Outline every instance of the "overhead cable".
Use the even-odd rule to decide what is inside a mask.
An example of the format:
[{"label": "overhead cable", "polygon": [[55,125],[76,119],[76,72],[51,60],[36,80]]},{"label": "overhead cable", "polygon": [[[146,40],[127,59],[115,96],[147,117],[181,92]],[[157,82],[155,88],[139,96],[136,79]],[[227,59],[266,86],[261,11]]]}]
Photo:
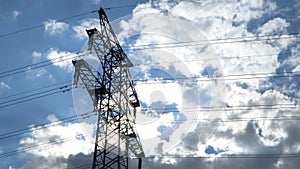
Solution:
[{"label": "overhead cable", "polygon": [[3,108],[11,106],[22,103],[27,102],[32,100],[37,99],[44,97],[50,96],[55,94],[68,92],[69,91],[72,89],[71,85],[67,85],[63,86],[54,88],[39,92],[20,97],[16,99],[12,99],[7,101],[0,102],[0,109]]},{"label": "overhead cable", "polygon": [[17,68],[16,68],[6,71],[0,73],[0,79],[6,77],[7,77],[21,73],[27,72],[32,70],[40,68],[51,65],[68,60],[78,57],[84,56],[83,55],[83,53],[77,52],[73,52],[75,53],[71,53],[52,59],[50,59],[36,63],[25,66],[24,66]]},{"label": "overhead cable", "polygon": [[90,112],[83,113],[76,115],[71,116],[55,120],[47,123],[39,124],[21,129],[16,130],[0,134],[0,140],[6,139],[9,138],[16,136],[20,136],[21,135],[39,130],[45,129],[50,127],[58,125],[62,125],[68,123],[76,121],[83,119],[89,118],[95,115],[96,115],[95,112],[90,111]]}]

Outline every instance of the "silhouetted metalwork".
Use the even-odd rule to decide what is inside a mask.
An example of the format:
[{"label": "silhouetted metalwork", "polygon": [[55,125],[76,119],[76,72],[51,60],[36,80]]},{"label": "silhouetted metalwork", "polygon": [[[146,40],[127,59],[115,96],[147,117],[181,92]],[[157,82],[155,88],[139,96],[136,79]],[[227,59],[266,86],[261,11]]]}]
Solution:
[{"label": "silhouetted metalwork", "polygon": [[100,62],[98,71],[82,59],[73,61],[75,67],[74,80],[75,88],[79,83],[79,81],[84,85],[93,102],[94,110],[98,115],[95,148],[93,160],[93,169],[100,168],[128,168],[128,157],[133,155],[139,159],[139,169],[141,166],[141,158],[145,156],[138,136],[135,130],[136,109],[140,104],[130,76],[129,67],[132,67],[133,65],[128,58],[122,49],[103,9],[102,8],[98,11],[100,19],[100,30],[96,29],[97,28],[86,30],[89,37],[88,48],[89,52],[97,56]]}]

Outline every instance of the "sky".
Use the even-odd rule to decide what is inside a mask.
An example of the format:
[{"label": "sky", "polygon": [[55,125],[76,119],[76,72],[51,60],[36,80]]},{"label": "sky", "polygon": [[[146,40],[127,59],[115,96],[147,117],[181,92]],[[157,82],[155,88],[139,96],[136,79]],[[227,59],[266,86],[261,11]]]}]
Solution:
[{"label": "sky", "polygon": [[[299,164],[300,151],[299,100],[299,51],[300,3],[295,0],[286,1],[282,0],[229,0],[173,0],[140,0],[78,0],[48,1],[42,0],[10,1],[0,0],[0,44],[1,48],[0,87],[0,169],[90,168],[92,160],[95,116],[90,99],[84,89],[72,87],[73,71],[72,59],[86,59],[96,70],[100,65],[87,54],[87,45],[88,37],[85,30],[97,27],[99,23],[97,11],[100,7],[104,8],[121,45],[134,66],[130,70],[141,105],[137,110],[136,130],[140,138],[146,156],[143,160],[143,168],[200,168],[215,169],[219,168],[296,169]],[[130,159],[130,168],[137,168],[137,159]]]}]

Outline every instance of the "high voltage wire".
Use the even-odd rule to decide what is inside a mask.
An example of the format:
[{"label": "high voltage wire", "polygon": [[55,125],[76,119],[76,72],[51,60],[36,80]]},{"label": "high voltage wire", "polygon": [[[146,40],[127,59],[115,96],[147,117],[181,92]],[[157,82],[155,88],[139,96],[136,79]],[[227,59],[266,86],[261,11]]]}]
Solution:
[{"label": "high voltage wire", "polygon": [[141,84],[147,84],[145,85],[154,84],[175,83],[177,83],[181,82],[188,81],[195,82],[193,81],[210,82],[216,80],[222,80],[227,81],[256,79],[267,78],[277,78],[292,77],[296,77],[300,76],[300,74],[296,74],[299,73],[300,73],[300,71],[296,71],[292,72],[286,72],[270,73],[266,72],[262,73],[244,74],[238,74],[219,76],[215,76],[217,77],[212,76],[192,77],[183,77],[165,78],[161,78],[141,79],[134,79],[135,82],[145,82],[143,83],[138,83]]},{"label": "high voltage wire", "polygon": [[[297,33],[282,34],[264,35],[259,36],[258,34],[254,39],[254,36],[251,36],[252,39],[250,39],[246,37],[237,37],[231,38],[217,39],[203,40],[199,40],[183,42],[173,42],[154,44],[139,45],[133,46],[124,46],[124,49],[131,50],[142,50],[158,48],[176,48],[180,47],[197,46],[202,46],[214,44],[219,44],[236,43],[243,42],[262,41],[272,40],[285,39],[298,39],[300,34],[299,32],[295,32]],[[275,37],[279,35],[287,35],[287,37]],[[204,43],[198,43],[200,42],[206,42]],[[297,35],[299,36],[294,36]]]},{"label": "high voltage wire", "polygon": [[71,86],[72,85],[64,85],[66,86],[62,86],[54,88],[39,92],[31,94],[17,98],[6,101],[0,102],[0,108],[3,108],[11,106],[22,103],[30,101],[35,99],[39,99],[40,98],[49,96],[60,93],[64,93],[70,91],[72,89]]},{"label": "high voltage wire", "polygon": [[[298,153],[285,153],[279,154],[272,153],[268,154],[229,154],[217,156],[209,156],[191,155],[185,155],[187,156],[181,155],[173,155],[169,154],[157,155],[149,155],[143,158],[162,158],[166,157],[173,158],[199,158],[199,159],[203,158],[208,159],[206,158],[211,158],[222,159],[222,158],[226,159],[233,158],[231,159],[242,158],[248,159],[255,158],[263,158],[261,159],[268,158],[296,158],[300,157],[300,154]],[[135,158],[134,156],[133,158]]]},{"label": "high voltage wire", "polygon": [[[53,122],[42,124],[36,126],[18,130],[11,132],[5,133],[0,135],[0,139],[4,139],[19,135],[34,131],[48,128],[59,124],[68,123],[76,120],[88,118],[96,114],[93,112],[86,112],[88,113],[84,113],[78,116],[72,116],[58,120],[57,120]],[[44,143],[37,145],[16,150],[0,153],[0,158],[2,158],[13,155],[42,148],[47,148],[52,145],[59,144],[69,141],[76,140],[76,137],[79,136],[83,136],[80,134],[76,136],[75,137],[64,138],[63,140],[57,141],[53,140],[46,143]]]},{"label": "high voltage wire", "polygon": [[[8,33],[0,34],[0,38],[2,38],[20,33],[35,29],[44,27],[44,24],[40,24],[36,25],[25,28],[11,32]],[[96,13],[98,10],[98,9],[96,10],[92,10],[85,12],[77,14],[62,18],[56,19],[59,22],[70,20],[76,18],[90,14]],[[108,10],[112,10],[117,9],[134,7],[138,5],[139,4],[129,4],[131,5],[115,6],[109,7],[105,7],[102,9]],[[247,38],[262,38],[272,36],[276,36],[285,35],[283,34],[271,34],[269,35],[264,35],[250,36]],[[232,40],[244,38],[246,37],[234,37],[232,38],[227,38],[227,40]],[[211,39],[207,41],[213,41],[225,40],[223,39]],[[288,35],[299,35],[299,33],[291,33]],[[168,1],[166,2],[160,2],[163,3],[168,3],[173,1]],[[163,43],[166,45],[173,44],[171,43]],[[198,41],[188,41],[191,42],[200,42]],[[200,40],[202,41],[206,41],[208,40]],[[179,42],[182,43],[187,43],[185,42]]]},{"label": "high voltage wire", "polygon": [[1,106],[0,107],[1,108],[3,108],[11,106],[22,103],[30,101],[35,99],[39,99],[40,98],[49,96],[63,92],[71,91],[69,90],[71,89],[67,89],[63,91],[58,91],[42,95],[31,98],[24,100],[18,102],[5,105]]},{"label": "high voltage wire", "polygon": [[17,96],[23,95],[29,93],[42,90],[52,87],[68,83],[70,83],[73,81],[69,80],[67,81],[61,82],[49,85],[48,85],[41,87],[25,91],[24,91],[14,94],[1,97],[0,96],[0,100],[2,100],[10,98]]},{"label": "high voltage wire", "polygon": [[[68,138],[58,141],[52,141],[29,147],[26,147],[22,149],[6,152],[0,154],[0,158],[2,158],[20,153],[21,153],[34,150],[36,149],[47,148],[52,145],[59,144],[69,141],[74,140],[77,138],[74,139],[72,136],[72,138]],[[273,158],[274,156],[275,155],[277,156],[277,154],[255,154],[256,155],[248,154],[244,154],[240,155],[232,155],[218,156],[215,158],[256,158],[256,156],[258,156],[264,158]],[[36,130],[43,129],[49,127],[51,127],[50,123],[46,124],[40,125],[27,129],[28,130],[32,130],[32,129]],[[173,158],[209,158],[207,157],[202,156],[197,157],[193,156],[177,156]],[[6,133],[1,135],[3,140],[6,137],[13,137],[8,133]],[[294,157],[294,154],[284,154],[284,156],[285,158],[290,157]],[[84,113],[82,118],[85,118],[90,117],[89,113]],[[51,122],[56,124],[52,124],[54,125],[58,125],[55,122],[60,122],[60,124],[65,122],[58,120],[54,122]],[[26,130],[22,129],[17,131],[22,131],[23,133],[27,132]],[[67,119],[74,118],[72,117],[67,117],[69,118],[65,118],[64,121]],[[145,158],[151,158],[154,156],[149,156]],[[16,134],[16,132],[15,132],[11,132],[9,133]],[[164,155],[162,156],[165,157],[169,157],[169,154],[168,156]],[[223,121],[221,122],[225,122],[227,121]]]},{"label": "high voltage wire", "polygon": [[[149,155],[143,158],[161,158],[165,157],[176,158],[274,158],[278,157],[283,158],[287,158],[300,157],[300,154],[298,153],[289,153],[279,154],[271,153],[269,154],[229,154],[218,156],[200,156],[192,155],[194,156],[180,155],[173,155],[169,154],[157,155]],[[50,146],[51,146],[64,143],[68,141],[76,140],[76,137],[82,135],[77,135],[74,139],[74,137],[65,138],[59,141],[54,140],[46,143],[44,143],[37,145],[16,150],[12,151],[5,152],[0,154],[0,158],[2,158],[26,152],[31,151],[38,149],[50,148]]]},{"label": "high voltage wire", "polygon": [[[80,119],[84,119],[89,118],[96,115],[95,112],[89,112],[87,113],[83,113],[79,115],[76,115],[60,119],[58,119],[52,122],[41,124],[36,125],[34,126],[16,130],[0,134],[0,140],[9,138],[38,130],[44,129],[57,125],[63,125],[63,124],[72,122]],[[300,120],[300,116],[277,116],[273,117],[263,117],[243,118],[235,118],[221,119],[216,121],[215,119],[200,118],[196,118],[184,120],[164,121],[164,123],[183,122],[211,122],[228,122],[249,121],[255,121],[266,120],[287,121],[298,121]]]},{"label": "high voltage wire", "polygon": [[[83,113],[77,116],[77,115],[72,116],[61,119],[59,119],[55,121],[43,124],[40,124],[35,126],[12,131],[6,133],[0,134],[0,140],[20,135],[37,130],[44,129],[55,125],[67,123],[80,119],[90,118],[92,116],[96,114],[93,112],[89,112],[87,113]],[[289,120],[293,120],[297,121],[300,120],[300,116],[277,116],[273,117],[263,117],[243,118],[229,118],[224,120],[216,121],[214,120],[216,119],[207,119],[201,118],[203,119],[198,118],[185,120],[176,120],[165,123],[180,122],[186,122],[184,121],[191,122],[230,122],[245,121],[249,121],[270,120],[280,120],[278,121],[284,120],[282,121]],[[162,110],[174,112],[175,109],[162,109]],[[267,106],[265,105],[254,105],[257,106]],[[214,109],[212,106],[212,110]],[[275,108],[278,109],[278,107]],[[252,107],[254,106],[253,104]],[[267,105],[270,106],[272,105]],[[245,107],[247,106],[242,106]],[[193,108],[188,108],[191,109]]]},{"label": "high voltage wire", "polygon": [[[85,53],[81,52],[72,52],[74,53],[67,54],[57,58],[51,59],[36,63],[28,65],[2,72],[0,72],[0,78],[8,77],[14,75],[21,73],[28,72],[28,71],[40,68],[51,65],[71,59],[78,57],[80,58],[80,57],[84,56]],[[161,63],[166,63],[193,62],[199,61],[216,60],[222,60],[243,58],[256,57],[261,57],[281,55],[292,54],[291,52],[285,52],[287,53],[275,54],[269,54],[253,55],[249,55],[234,57],[230,57],[214,58],[202,59],[200,58],[196,60],[187,60],[171,62],[161,62],[142,64],[137,64],[134,66],[138,66],[155,65]],[[300,52],[296,52],[295,54],[296,54],[300,53]]]},{"label": "high voltage wire", "polygon": [[[36,69],[44,67],[55,64],[56,63],[62,62],[67,60],[72,59],[76,57],[80,57],[84,55],[84,54],[79,52],[75,52],[73,53],[67,54],[61,57],[56,57],[58,58],[51,59],[36,63],[25,66],[24,66],[17,68],[6,71],[0,73],[0,78],[8,77],[14,75],[30,71]],[[75,55],[77,56],[74,56]]]},{"label": "high voltage wire", "polygon": [[[8,33],[2,34],[1,33],[0,38],[2,38],[7,37],[13,35],[24,32],[35,29],[44,27],[44,24],[41,24],[33,26],[18,30]],[[67,17],[56,20],[60,22],[68,20],[82,16],[93,13],[97,12],[97,10],[93,10],[86,12],[75,15],[74,15]]]},{"label": "high voltage wire", "polygon": [[[151,107],[141,107],[142,112],[143,111],[148,110],[173,110],[184,109],[182,110],[189,109],[202,111],[219,110],[231,110],[237,108],[243,110],[245,109],[242,108],[247,108],[246,110],[248,110],[250,108],[262,108],[262,109],[276,106],[277,110],[279,108],[295,108],[300,105],[298,105],[295,103],[278,103],[276,104],[262,104],[244,105],[240,105],[222,106],[200,106],[188,107],[170,108],[162,109],[158,109]],[[279,106],[281,107],[278,107]]]},{"label": "high voltage wire", "polygon": [[[2,38],[10,36],[24,32],[31,30],[32,30],[44,27],[44,24],[39,24],[37,25],[25,28],[11,32],[2,34],[0,34],[0,38]],[[85,12],[78,14],[70,16],[63,18],[57,19],[58,22],[66,21],[69,20],[83,16],[94,13],[95,13],[99,10],[90,10],[92,11]],[[110,10],[123,8],[127,8],[137,6],[135,5],[128,5],[124,6],[116,6],[103,8],[106,10]]]},{"label": "high voltage wire", "polygon": [[[195,80],[196,81],[209,81],[222,78],[227,78],[224,80],[234,80],[249,79],[253,79],[270,77],[274,78],[287,77],[300,76],[300,74],[294,74],[300,72],[296,71],[295,72],[275,73],[268,73],[248,74],[230,75],[218,77],[213,77],[212,79],[205,77],[194,77],[172,78],[165,78],[157,80],[158,79],[144,79],[146,80],[136,79],[133,81],[138,82],[147,82],[146,84],[168,83],[172,83],[176,82],[189,80],[191,81]],[[66,85],[46,90],[41,91],[37,93],[30,94],[30,91],[25,93],[29,93],[28,95],[6,101],[0,102],[0,108],[2,108],[29,101],[35,99],[39,98],[44,97],[62,92],[63,93],[71,90],[72,83],[68,85]],[[225,111],[230,111],[233,109],[226,107]],[[0,98],[1,101],[5,98],[12,97],[10,96],[6,96],[2,98]],[[35,91],[39,90],[42,88],[37,88],[39,89],[32,90]],[[265,109],[275,109],[271,107],[272,108],[262,108]],[[19,94],[14,94],[17,95],[21,95]],[[222,108],[221,112],[222,111],[224,111]],[[251,76],[253,77],[248,77]]]},{"label": "high voltage wire", "polygon": [[229,60],[234,59],[249,58],[253,58],[257,57],[262,58],[262,57],[279,56],[293,54],[299,54],[300,52],[300,51],[298,52],[286,52],[282,53],[264,54],[251,55],[235,56],[226,56],[218,58],[219,57],[209,58],[201,58],[201,57],[196,59],[188,60],[183,60],[165,61],[159,62],[147,63],[135,64],[134,67],[141,66],[153,65],[157,65],[167,63],[171,63],[173,64],[178,63],[195,62],[205,61],[214,60]]},{"label": "high voltage wire", "polygon": [[94,113],[96,112],[89,111],[91,112],[84,113],[77,115],[75,115],[56,120],[51,122],[40,124],[34,126],[21,129],[0,134],[0,140],[6,139],[9,138],[16,136],[19,136],[23,134],[31,132],[48,128],[53,126],[60,125],[67,123],[69,123],[77,120],[89,118],[97,114]]},{"label": "high voltage wire", "polygon": [[62,91],[66,89],[69,85],[65,85],[65,86],[58,87],[44,91],[43,91],[36,93],[30,94],[26,96],[19,97],[19,98],[6,101],[0,103],[0,105],[4,105],[8,103],[17,101],[22,100],[28,98],[30,98],[36,95],[39,95],[44,94],[50,92],[52,92],[58,90]]},{"label": "high voltage wire", "polygon": [[[46,66],[61,62],[75,57],[71,55],[77,55],[77,57],[80,57],[84,55],[86,53],[78,52],[72,52],[74,53],[67,54],[63,56],[56,58],[47,60],[40,62],[17,68],[6,71],[0,73],[0,78],[2,78],[25,72],[35,69],[41,68]],[[277,54],[263,54],[261,55],[256,55],[240,56],[243,57],[249,57],[268,56],[273,56]],[[240,58],[238,57],[226,57],[228,58],[222,57],[224,58],[210,58],[205,60],[222,59],[227,59]],[[184,43],[188,45],[184,46],[192,46],[187,44],[187,43],[191,43],[189,42],[177,42],[175,43],[166,43],[169,44],[179,44]],[[157,48],[161,48],[159,47],[153,47],[153,45],[143,45],[144,47],[147,46],[151,48],[152,49]],[[130,48],[134,49],[134,50],[139,48],[139,46],[135,46]],[[287,52],[282,54],[278,54],[276,55],[291,54],[291,52]],[[214,41],[218,41],[221,39],[214,39],[216,40],[211,40]],[[167,46],[168,48],[171,47],[177,47],[175,46]],[[136,66],[144,65],[146,64],[139,64]],[[226,38],[229,39],[237,39],[235,38]],[[276,34],[272,35],[273,36],[276,36]],[[271,36],[271,35],[264,35],[267,36]],[[294,34],[296,33],[292,33],[290,34]],[[227,39],[223,39],[221,40],[225,40]],[[196,45],[194,44],[192,44],[192,45]],[[220,42],[223,43],[225,42]]]},{"label": "high voltage wire", "polygon": [[244,118],[229,118],[221,119],[215,118],[217,119],[201,118],[198,119],[194,118],[185,120],[181,120],[165,121],[158,124],[173,123],[185,123],[183,122],[192,123],[230,123],[241,122],[258,121],[298,121],[300,120],[300,116],[276,116],[274,117],[262,117]]},{"label": "high voltage wire", "polygon": [[[65,118],[55,120],[55,121],[50,122],[42,124],[39,124],[34,126],[16,130],[0,134],[0,140],[22,135],[28,133],[49,128],[50,127],[58,125],[61,125],[82,119],[86,119],[97,115],[92,111],[87,113],[83,113],[79,115],[70,116]],[[300,116],[276,116],[274,117],[263,117],[243,118],[233,118],[223,119],[215,120],[217,119],[198,118],[200,119],[194,118],[192,119],[182,120],[164,121],[163,123],[185,122],[192,123],[209,122],[220,123],[218,122],[227,123],[232,122],[253,121],[267,120],[282,121],[298,121],[300,120]]]},{"label": "high voltage wire", "polygon": [[[31,127],[17,130],[1,134],[0,135],[0,140],[23,134],[37,130],[43,129],[59,124],[68,123],[77,120],[78,118],[82,118],[83,119],[88,118],[93,115],[95,115],[95,113],[91,114],[93,112],[88,112],[90,113],[84,113],[78,116],[76,115],[57,120],[49,123],[41,124]],[[296,120],[296,121],[300,120],[300,116],[277,116],[275,117],[263,117],[243,118],[231,118],[220,121],[223,122],[229,122],[244,121],[263,120]],[[217,122],[210,119],[191,119],[187,120],[175,120],[171,122],[178,122],[182,121],[182,122],[186,121],[190,122],[193,121],[198,122],[202,121],[213,122]],[[161,109],[167,111],[172,111],[172,112],[176,109]],[[255,106],[273,106],[271,105],[252,105],[252,107]],[[214,107],[210,108],[213,112],[214,108]],[[278,110],[278,107],[274,108]],[[287,105],[291,105],[289,104],[284,104]],[[244,106],[242,107],[246,107],[248,106]],[[193,108],[189,108],[187,109],[191,109]],[[251,107],[251,104],[250,106],[247,107]],[[249,109],[244,109],[247,110]],[[224,111],[226,110],[221,110]]]},{"label": "high voltage wire", "polygon": [[[0,108],[2,108],[14,105],[32,100],[52,95],[54,94],[67,92],[71,90],[72,88],[72,84],[62,85],[64,86],[54,87],[58,85],[56,84],[52,85],[51,85],[44,87],[46,88],[53,87],[55,88],[49,88],[51,89],[44,90],[41,88],[34,89],[29,91],[23,92],[9,96],[6,96],[2,98],[0,98],[0,100],[14,96],[18,96],[25,93],[28,93],[27,95],[16,98],[14,98],[0,102]],[[290,108],[294,108],[297,106],[294,104],[275,104],[271,105],[240,105],[224,107],[204,107],[184,108],[180,108],[183,109],[197,109],[197,111],[230,111],[237,110],[266,109]],[[143,112],[144,111],[148,109],[151,109],[151,107],[146,107],[148,108],[142,108]],[[160,79],[162,80],[158,80],[161,82],[164,80],[174,80],[172,79]],[[137,81],[146,81],[144,80],[134,80]],[[282,106],[280,107],[273,107],[275,106]],[[184,80],[182,79],[176,79],[179,80]],[[32,91],[36,93],[29,93],[32,92]],[[251,78],[255,78],[257,77],[253,77]],[[71,81],[67,81],[65,82],[69,82]],[[158,81],[154,82],[158,83]],[[39,92],[35,92],[36,91],[40,91]],[[146,80],[149,81],[151,80]],[[168,82],[163,82],[166,83]]]},{"label": "high voltage wire", "polygon": [[[37,25],[36,25],[29,27],[18,30],[12,32],[1,34],[0,33],[0,38],[2,38],[14,35],[20,33],[35,29],[36,29],[44,27],[44,24],[39,24]],[[57,19],[58,22],[66,21],[69,20],[83,16],[94,13],[95,13],[99,10],[90,10],[90,11],[77,14],[63,18]],[[117,6],[107,7],[102,8],[106,10],[111,10],[118,9],[134,7],[139,4],[134,4],[130,5]],[[162,2],[165,3],[170,2],[168,1],[166,2]]]},{"label": "high voltage wire", "polygon": [[[173,155],[169,155],[171,154],[156,156],[158,155],[150,155],[143,158],[155,158],[160,157],[160,158],[164,157],[179,158],[273,158],[278,156],[279,157],[289,158],[294,157],[300,157],[300,154],[287,153],[285,154],[275,154],[269,153],[271,154],[239,154],[216,156],[193,156]],[[55,140],[44,143],[38,145],[27,147],[20,149],[12,151],[5,152],[0,154],[0,158],[3,158],[9,156],[15,155],[17,154],[35,150],[38,149],[50,148],[50,146],[64,143],[68,141],[76,140],[76,137],[82,135],[78,135],[74,137],[65,138],[59,141],[57,141]]]},{"label": "high voltage wire", "polygon": [[[6,71],[0,73],[0,78],[2,78],[14,75],[36,69],[51,65],[61,62],[66,61],[66,60],[78,57],[80,58],[81,57],[85,54],[83,53],[76,52],[69,54],[56,58],[47,60],[33,64],[28,65]],[[236,57],[232,57],[214,58],[206,59],[200,60],[202,59],[196,60],[184,60],[181,62],[188,62],[203,61],[217,59],[230,59],[246,57],[248,58],[251,57],[272,56],[277,55],[275,54],[271,54],[269,55],[265,54],[263,55],[249,55]],[[138,64],[135,66],[140,66],[151,65],[161,63],[159,62],[155,63],[145,64]],[[181,61],[177,61],[175,62],[160,62],[163,63],[176,63]],[[276,75],[279,73],[262,73],[265,74],[271,74]],[[286,53],[279,54],[279,55],[290,54],[292,53],[288,52]],[[290,74],[295,72],[285,72],[283,73]],[[256,74],[242,74],[245,75],[258,75]],[[241,76],[239,75],[228,75],[231,76]],[[75,54],[77,55],[75,56],[71,56]],[[135,80],[138,81],[143,81],[141,80]],[[300,52],[296,52],[296,53],[300,53]]]},{"label": "high voltage wire", "polygon": [[[53,140],[54,141],[50,141],[46,143],[42,143],[42,144],[29,147],[27,147],[20,149],[12,151],[5,152],[0,154],[0,158],[2,158],[13,155],[26,152],[31,151],[37,149],[43,148],[47,148],[51,146],[52,145],[59,144],[69,141],[76,140],[76,136],[74,140],[74,137],[68,137],[70,138],[65,138],[59,141]],[[82,135],[77,135],[80,136]]]}]

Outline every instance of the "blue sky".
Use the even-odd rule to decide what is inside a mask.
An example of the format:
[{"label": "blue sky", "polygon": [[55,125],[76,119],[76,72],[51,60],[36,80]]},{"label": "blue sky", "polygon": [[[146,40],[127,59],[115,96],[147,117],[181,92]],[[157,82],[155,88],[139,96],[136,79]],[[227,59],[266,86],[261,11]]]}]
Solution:
[{"label": "blue sky", "polygon": [[[61,93],[6,107],[14,99],[21,99],[32,92],[14,96],[13,95],[51,85],[60,84],[52,87],[34,91],[39,92],[70,84],[73,77],[73,67],[70,58],[56,63],[57,58],[68,55],[73,56],[84,48],[87,41],[86,29],[97,27],[98,21],[98,13],[89,13],[70,19],[60,20],[67,17],[98,10],[100,6],[105,8],[116,7],[106,11],[111,22],[125,51],[135,66],[131,71],[143,109],[138,110],[137,127],[146,155],[150,157],[157,154],[169,154],[163,158],[146,158],[144,168],[181,168],[185,167],[224,168],[297,168],[299,164],[299,157],[287,158],[217,158],[228,155],[251,154],[279,154],[300,153],[299,125],[297,120],[285,120],[299,114],[299,77],[294,75],[299,74],[299,49],[300,3],[295,0],[288,1],[280,0],[273,1],[263,0],[254,1],[246,0],[218,1],[206,0],[168,1],[164,0],[144,1],[134,0],[129,1],[115,0],[80,0],[46,1],[42,0],[10,1],[0,0],[0,19],[1,23],[0,34],[1,57],[0,78],[0,169],[51,168],[70,168],[90,163],[93,144],[88,135],[93,129],[90,120],[94,115],[83,120],[59,124],[54,123],[61,119],[92,110],[85,107],[86,97],[67,91],[63,93],[63,89],[56,89]],[[52,65],[25,71],[20,73],[4,77],[3,72],[48,60]],[[28,127],[32,130],[6,139],[4,134]],[[61,140],[72,139],[43,149],[40,144]],[[32,126],[52,122],[52,127],[36,130]],[[6,154],[34,146],[39,148],[30,151],[18,152],[12,155]],[[204,158],[173,158],[173,154],[183,156],[206,157]],[[232,42],[232,38],[238,38],[239,42]],[[282,76],[284,72],[292,72]],[[215,109],[222,106],[222,110]]]}]

